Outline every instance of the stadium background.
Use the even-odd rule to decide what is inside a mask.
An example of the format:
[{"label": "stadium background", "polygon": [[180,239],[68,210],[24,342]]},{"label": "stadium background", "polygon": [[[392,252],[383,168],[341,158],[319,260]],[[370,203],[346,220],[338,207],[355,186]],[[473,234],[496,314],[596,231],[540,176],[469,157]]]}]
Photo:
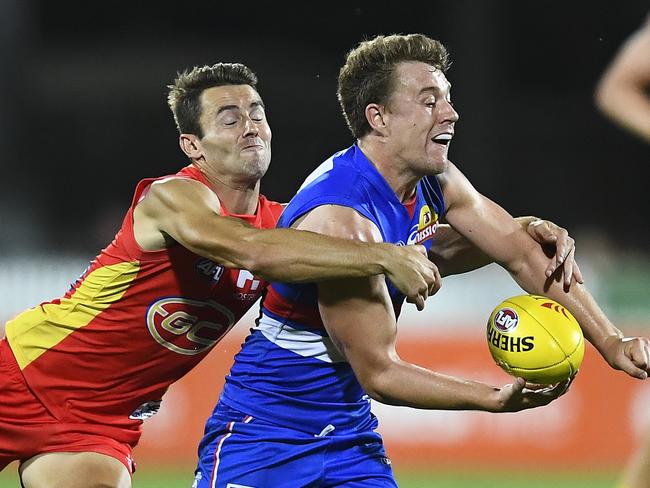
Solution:
[{"label": "stadium background", "polygon": [[[183,163],[172,119],[165,102],[166,86],[185,67],[222,61],[242,61],[257,71],[273,131],[273,162],[262,186],[264,194],[285,202],[317,163],[352,142],[335,100],[336,74],[345,53],[361,39],[379,33],[422,32],[445,42],[454,61],[450,74],[455,104],[461,115],[450,156],[482,192],[500,202],[514,215],[537,214],[567,226],[578,241],[578,255],[589,284],[607,312],[626,333],[649,333],[650,261],[646,167],[650,154],[649,148],[603,118],[593,107],[592,92],[597,78],[627,35],[639,25],[648,12],[647,1],[592,2],[437,1],[401,6],[379,2],[341,6],[308,3],[288,9],[266,2],[255,4],[111,2],[94,3],[0,0],[0,165],[0,322],[40,301],[60,295],[116,231],[139,178],[175,172]],[[386,443],[403,487],[438,486],[525,486],[609,486],[648,423],[649,387],[607,369],[589,348],[583,369],[569,394],[545,409],[499,416],[464,412],[424,412],[376,405]],[[451,277],[422,314],[409,309],[401,320],[400,352],[404,358],[447,372],[498,383],[508,380],[491,362],[483,340],[483,325],[493,305],[519,290],[501,270],[490,266],[470,277]],[[142,443],[135,452],[140,464],[133,486],[189,486],[201,424],[217,396],[231,358],[250,324],[248,319],[201,366],[169,391],[160,414],[147,422]],[[0,486],[17,486],[12,467],[0,474]]]}]

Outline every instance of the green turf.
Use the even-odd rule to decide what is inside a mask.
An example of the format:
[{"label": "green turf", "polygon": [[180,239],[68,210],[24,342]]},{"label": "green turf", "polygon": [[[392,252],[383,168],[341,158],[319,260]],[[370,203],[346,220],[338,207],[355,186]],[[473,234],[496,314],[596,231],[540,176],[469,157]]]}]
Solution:
[{"label": "green turf", "polygon": [[[396,477],[400,488],[611,488],[614,484],[616,477],[615,473],[583,472],[556,472],[537,471],[533,472],[491,471],[478,471],[469,469],[461,471],[450,471],[440,469],[429,473],[419,472],[398,472]],[[156,471],[150,467],[146,469],[142,468],[133,476],[133,488],[191,488],[192,478],[191,468],[184,470],[162,470]],[[10,466],[0,473],[0,488],[6,488],[19,487],[15,464]]]},{"label": "green turf", "polygon": [[429,473],[397,473],[396,477],[400,488],[612,488],[616,477],[616,473],[582,472],[561,472],[555,471],[551,472],[537,471],[533,472],[493,471],[478,471],[469,469],[465,471],[433,471]]}]

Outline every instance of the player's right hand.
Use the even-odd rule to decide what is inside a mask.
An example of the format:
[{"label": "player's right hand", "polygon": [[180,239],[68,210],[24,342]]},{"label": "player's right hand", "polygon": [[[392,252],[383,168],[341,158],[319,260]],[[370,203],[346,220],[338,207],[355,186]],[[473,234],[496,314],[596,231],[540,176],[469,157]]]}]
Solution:
[{"label": "player's right hand", "polygon": [[428,259],[426,248],[421,245],[410,245],[408,246],[392,246],[391,253],[392,259],[388,259],[386,274],[395,287],[405,294],[407,302],[415,304],[418,310],[423,310],[425,301],[430,296],[436,293],[442,285],[440,274],[436,265]]},{"label": "player's right hand", "polygon": [[650,338],[646,337],[623,337],[611,336],[598,348],[602,356],[614,369],[621,370],[625,372],[632,377],[644,380],[647,379],[650,372]]},{"label": "player's right hand", "polygon": [[523,378],[517,377],[513,383],[503,386],[498,392],[498,407],[496,411],[501,412],[514,412],[546,405],[567,392],[574,378],[574,376],[562,382],[552,385],[542,385],[527,383]]}]

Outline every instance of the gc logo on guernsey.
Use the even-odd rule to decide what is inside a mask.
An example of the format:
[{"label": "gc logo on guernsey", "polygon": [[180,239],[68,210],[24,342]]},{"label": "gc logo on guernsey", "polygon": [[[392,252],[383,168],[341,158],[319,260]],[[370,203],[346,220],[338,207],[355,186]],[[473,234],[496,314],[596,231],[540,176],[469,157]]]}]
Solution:
[{"label": "gc logo on guernsey", "polygon": [[196,355],[215,345],[235,323],[234,314],[224,306],[211,300],[201,301],[178,297],[169,297],[158,300],[151,304],[148,310],[146,319],[149,332],[158,343],[170,350],[179,354],[188,355]]}]

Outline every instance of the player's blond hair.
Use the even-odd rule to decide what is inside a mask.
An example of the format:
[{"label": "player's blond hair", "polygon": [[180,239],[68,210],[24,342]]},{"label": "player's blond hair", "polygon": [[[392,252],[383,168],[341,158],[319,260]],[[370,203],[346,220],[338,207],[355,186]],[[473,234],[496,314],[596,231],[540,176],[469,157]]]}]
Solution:
[{"label": "player's blond hair", "polygon": [[169,85],[168,104],[173,114],[177,129],[182,134],[193,134],[202,139],[203,133],[200,125],[201,107],[200,97],[204,90],[217,86],[238,85],[248,85],[255,89],[257,84],[257,77],[251,69],[241,63],[218,63],[213,65],[199,66],[178,73],[174,83]]},{"label": "player's blond hair", "polygon": [[404,62],[417,61],[427,63],[444,72],[448,69],[450,63],[448,53],[443,44],[422,34],[403,35],[395,34],[386,36],[381,35],[362,42],[347,54],[345,63],[339,73],[337,95],[343,114],[350,129],[355,137],[359,138],[372,131],[365,115],[365,110],[368,104],[373,103],[387,105],[393,92],[395,79],[394,75],[397,64]]}]

